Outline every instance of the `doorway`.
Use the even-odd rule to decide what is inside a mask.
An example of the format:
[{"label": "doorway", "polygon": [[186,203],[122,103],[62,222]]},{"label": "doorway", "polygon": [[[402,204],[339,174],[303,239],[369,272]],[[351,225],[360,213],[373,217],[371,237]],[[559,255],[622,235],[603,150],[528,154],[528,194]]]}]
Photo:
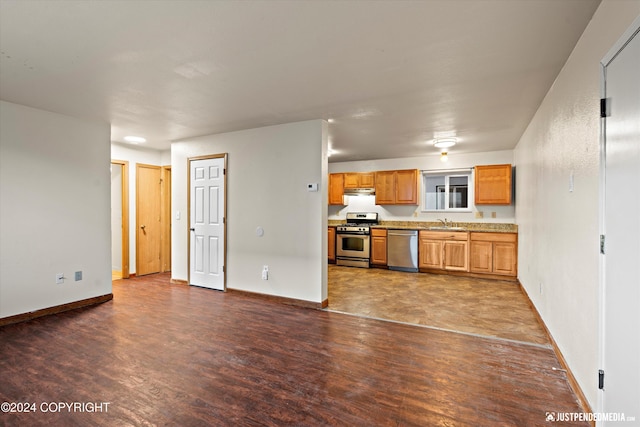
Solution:
[{"label": "doorway", "polygon": [[603,97],[606,101],[606,110],[602,121],[601,170],[601,295],[600,329],[601,389],[599,404],[602,413],[622,413],[626,415],[640,417],[640,322],[640,271],[638,267],[640,260],[640,175],[640,81],[640,17],[602,61]]},{"label": "doorway", "polygon": [[128,161],[111,160],[111,219],[112,263],[112,280],[124,279],[129,278],[129,226],[128,197]]},{"label": "doorway", "polygon": [[195,158],[189,159],[189,216],[190,220],[189,229],[189,284],[219,290],[225,290],[226,284],[226,165],[227,154]]}]

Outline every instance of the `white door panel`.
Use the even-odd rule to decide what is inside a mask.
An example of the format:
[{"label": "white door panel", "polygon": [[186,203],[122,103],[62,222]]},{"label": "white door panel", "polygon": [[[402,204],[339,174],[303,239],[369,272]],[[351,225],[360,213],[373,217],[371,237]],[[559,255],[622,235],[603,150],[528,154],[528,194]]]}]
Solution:
[{"label": "white door panel", "polygon": [[195,160],[190,162],[191,212],[190,284],[224,291],[224,243],[225,239],[224,218],[224,191],[225,187],[224,176],[225,158],[213,158],[211,159]]},{"label": "white door panel", "polygon": [[[602,397],[603,413],[620,413],[636,417],[635,422],[640,423],[640,216],[640,38],[637,32],[629,42],[605,67],[605,95],[610,105],[605,124],[604,151],[604,231],[605,237],[602,314],[604,389]],[[611,425],[607,421],[598,425]]]}]

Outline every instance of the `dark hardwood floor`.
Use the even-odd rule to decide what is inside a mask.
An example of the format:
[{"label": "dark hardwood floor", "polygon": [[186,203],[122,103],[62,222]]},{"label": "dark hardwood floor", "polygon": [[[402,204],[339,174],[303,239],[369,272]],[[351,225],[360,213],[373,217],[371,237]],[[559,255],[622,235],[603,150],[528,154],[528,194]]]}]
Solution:
[{"label": "dark hardwood floor", "polygon": [[[0,402],[36,403],[36,413],[0,413],[0,425],[119,426],[133,425],[220,426],[543,426],[548,412],[582,412],[551,348],[505,341],[280,304],[232,293],[225,293],[169,283],[168,274],[114,281],[114,300],[103,304],[0,328]],[[109,402],[108,412],[41,412],[41,404],[49,402]]]}]

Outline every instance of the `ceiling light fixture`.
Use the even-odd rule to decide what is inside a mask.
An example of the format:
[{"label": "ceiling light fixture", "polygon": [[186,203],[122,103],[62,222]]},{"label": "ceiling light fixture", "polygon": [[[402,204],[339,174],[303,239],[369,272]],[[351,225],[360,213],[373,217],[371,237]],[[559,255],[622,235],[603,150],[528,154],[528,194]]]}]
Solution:
[{"label": "ceiling light fixture", "polygon": [[457,143],[457,138],[453,137],[449,137],[451,138],[442,138],[434,139],[433,142],[434,147],[439,148],[449,148],[453,146]]},{"label": "ceiling light fixture", "polygon": [[443,162],[447,162],[448,160],[448,155],[447,151],[442,151],[441,154],[440,161]]},{"label": "ceiling light fixture", "polygon": [[142,137],[134,136],[125,136],[124,139],[126,142],[137,144],[146,142],[146,139]]}]

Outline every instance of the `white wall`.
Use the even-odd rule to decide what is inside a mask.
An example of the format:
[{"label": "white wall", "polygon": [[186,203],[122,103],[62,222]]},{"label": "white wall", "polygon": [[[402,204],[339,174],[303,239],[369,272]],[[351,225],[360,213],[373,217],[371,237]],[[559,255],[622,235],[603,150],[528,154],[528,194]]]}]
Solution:
[{"label": "white wall", "polygon": [[[544,320],[566,359],[591,405],[595,408],[597,400],[598,342],[599,185],[599,135],[600,61],[640,12],[640,1],[605,1],[599,7],[568,60],[515,149],[515,162],[518,171],[516,209],[516,218],[519,228],[519,278]],[[574,177],[574,191],[569,193],[569,180],[572,173]]]},{"label": "white wall", "polygon": [[[365,211],[378,213],[381,220],[409,221],[435,221],[439,218],[446,218],[455,222],[480,222],[515,223],[515,205],[505,206],[472,206],[472,211],[463,213],[437,212],[422,212],[422,196],[418,206],[405,206],[375,205],[375,196],[346,196],[346,206],[328,206],[328,219],[345,219],[347,212]],[[462,154],[449,153],[449,160],[445,163],[441,162],[439,155],[409,158],[387,159],[364,161],[329,163],[329,173],[352,172],[364,172],[403,169],[434,170],[446,169],[467,168],[478,165],[497,164],[513,164],[513,154],[511,150],[502,151]],[[483,212],[483,218],[476,218],[476,212]],[[422,177],[420,176],[419,192],[421,193],[422,183]],[[491,217],[492,212],[496,212],[496,218]]]},{"label": "white wall", "polygon": [[[90,122],[19,105],[0,101],[0,257],[0,317],[7,317],[111,293],[110,213],[109,124]],[[66,279],[63,284],[55,284],[56,273],[64,273]],[[83,271],[83,280],[76,282],[73,275],[77,271]]]},{"label": "white wall", "polygon": [[[187,204],[188,158],[203,155],[228,153],[227,192],[227,287],[242,290],[316,302],[320,302],[327,298],[326,274],[327,240],[326,225],[327,185],[327,123],[320,120],[308,121],[195,138],[172,143],[172,278],[180,280],[188,280],[187,239],[189,225]],[[269,265],[270,273],[268,282],[261,280],[262,265]],[[319,183],[319,192],[307,192],[307,183]],[[255,232],[258,225],[264,229],[264,237],[258,237]],[[180,211],[180,220],[176,219],[176,212]]]},{"label": "white wall", "polygon": [[129,162],[128,176],[129,180],[128,187],[129,211],[129,270],[131,274],[136,273],[136,200],[137,195],[136,190],[136,181],[137,177],[136,168],[136,163],[160,166],[166,166],[170,164],[170,150],[161,151],[111,142],[111,159],[116,160],[121,160]]}]

